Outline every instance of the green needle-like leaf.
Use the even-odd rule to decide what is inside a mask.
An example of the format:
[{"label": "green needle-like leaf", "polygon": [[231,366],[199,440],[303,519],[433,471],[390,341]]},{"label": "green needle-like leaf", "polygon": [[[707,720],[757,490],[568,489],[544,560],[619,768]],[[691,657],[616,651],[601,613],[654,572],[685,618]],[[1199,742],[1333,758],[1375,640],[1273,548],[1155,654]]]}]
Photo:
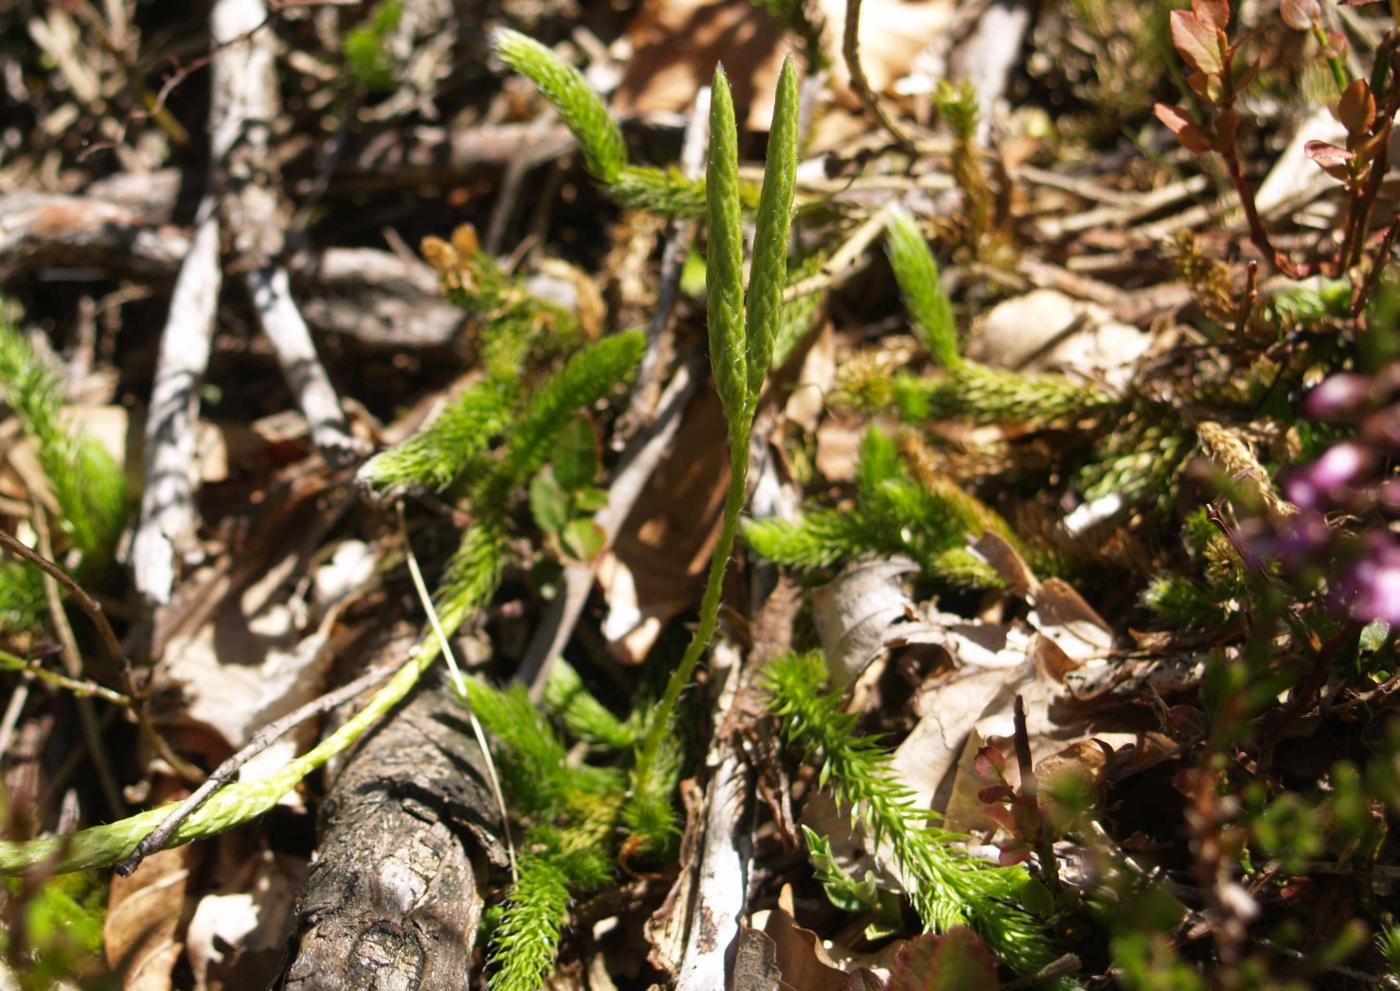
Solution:
[{"label": "green needle-like leaf", "polygon": [[715,67],[710,113],[710,143],[707,168],[708,247],[707,262],[707,303],[710,354],[715,383],[729,421],[731,439],[740,428],[747,407],[748,379],[744,329],[741,216],[738,170],[737,130],[730,88],[722,67]]},{"label": "green needle-like leaf", "polygon": [[798,89],[795,70],[790,56],[784,61],[777,90],[773,119],[768,142],[764,178],[756,221],[755,241],[746,311],[747,379],[747,408],[752,416],[773,352],[786,280],[798,141]]}]

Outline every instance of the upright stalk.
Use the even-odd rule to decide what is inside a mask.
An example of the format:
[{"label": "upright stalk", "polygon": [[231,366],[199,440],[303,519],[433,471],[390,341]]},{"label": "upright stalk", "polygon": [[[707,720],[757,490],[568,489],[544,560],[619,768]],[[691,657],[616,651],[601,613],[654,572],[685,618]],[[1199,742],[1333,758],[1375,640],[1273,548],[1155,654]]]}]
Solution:
[{"label": "upright stalk", "polygon": [[651,782],[663,741],[671,730],[680,695],[691,680],[716,626],[722,588],[746,494],[749,443],[755,412],[773,350],[785,284],[796,162],[798,101],[796,74],[789,58],[784,63],[778,89],[757,216],[753,263],[747,298],[743,292],[742,239],[737,160],[737,131],[730,88],[722,68],[716,68],[712,92],[706,194],[709,223],[707,261],[707,306],[712,373],[728,422],[731,473],[720,536],[712,559],[700,608],[700,621],[678,666],[672,671],[636,759],[634,783]]}]

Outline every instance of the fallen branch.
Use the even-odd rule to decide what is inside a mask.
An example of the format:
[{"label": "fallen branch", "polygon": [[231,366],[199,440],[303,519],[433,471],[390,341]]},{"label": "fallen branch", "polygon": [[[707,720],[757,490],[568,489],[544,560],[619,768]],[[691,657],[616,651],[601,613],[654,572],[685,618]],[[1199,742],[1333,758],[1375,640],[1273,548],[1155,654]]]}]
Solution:
[{"label": "fallen branch", "polygon": [[[739,921],[745,911],[753,852],[747,814],[751,785],[750,772],[739,744],[739,735],[718,725],[706,760],[712,772],[706,791],[703,831],[684,946],[675,982],[676,991],[700,991],[723,983],[719,976],[727,974],[727,953],[739,933]],[[728,654],[728,669],[714,705],[718,724],[735,703],[743,676],[738,650],[722,645],[711,654],[717,673]]]},{"label": "fallen branch", "polygon": [[[7,533],[0,531],[0,547],[43,571],[47,583],[52,582],[55,589],[61,585],[94,623],[106,648],[122,673],[127,702],[147,743],[182,776],[192,779],[198,778],[198,770],[176,755],[152,724],[135,680],[134,670],[99,602],[47,556],[31,549]],[[65,658],[68,662],[70,678],[82,681],[82,665],[75,648],[70,659],[66,641],[71,634],[67,627],[60,598],[46,589],[50,602],[50,610],[65,645]],[[79,694],[80,711],[86,700]],[[41,519],[37,529],[43,526]]]},{"label": "fallen branch", "polygon": [[468,985],[468,968],[483,904],[478,877],[482,853],[495,864],[505,861],[497,837],[499,828],[480,752],[448,686],[438,677],[429,677],[409,702],[390,714],[348,760],[324,802],[317,852],[298,903],[287,966],[276,986],[287,991],[339,991],[346,988],[411,988],[415,991],[455,991]]},{"label": "fallen branch", "polygon": [[177,559],[188,562],[197,555],[194,469],[200,388],[210,355],[218,297],[223,280],[218,257],[220,228],[213,197],[207,193],[199,205],[195,234],[177,279],[161,343],[145,433],[145,477],[140,514],[133,539],[130,562],[136,587],[146,598],[161,604],[168,602],[175,584]]},{"label": "fallen branch", "polygon": [[880,101],[878,95],[873,92],[860,60],[859,49],[859,28],[861,9],[861,0],[847,0],[842,46],[843,56],[850,79],[852,89],[865,107],[879,122],[901,148],[913,157],[917,157],[918,149],[909,134],[893,117]]},{"label": "fallen branch", "polygon": [[281,257],[285,248],[281,197],[269,142],[269,128],[280,112],[275,73],[274,40],[270,32],[255,30],[269,16],[263,0],[217,0],[210,19],[214,50],[210,126],[216,184],[233,249],[247,268],[244,277],[260,324],[271,342],[285,376],[310,427],[312,440],[331,466],[351,462],[366,452],[363,444],[351,437],[337,395],[318,357],[305,322],[291,295],[289,276]]},{"label": "fallen branch", "polygon": [[[175,187],[159,183],[138,210],[122,200],[87,196],[19,193],[0,198],[0,286],[18,285],[54,267],[93,268],[103,277],[135,279],[157,284],[176,280],[170,316],[192,324],[206,302],[211,308],[217,296],[217,238],[201,241],[202,224],[192,232],[159,221],[173,209]],[[385,251],[367,248],[330,248],[320,253],[295,254],[288,263],[293,289],[302,296],[302,311],[316,329],[353,338],[369,346],[397,348],[437,348],[451,345],[466,320],[461,310],[441,297],[436,276],[428,265]],[[186,371],[193,371],[193,357],[176,348]]]}]

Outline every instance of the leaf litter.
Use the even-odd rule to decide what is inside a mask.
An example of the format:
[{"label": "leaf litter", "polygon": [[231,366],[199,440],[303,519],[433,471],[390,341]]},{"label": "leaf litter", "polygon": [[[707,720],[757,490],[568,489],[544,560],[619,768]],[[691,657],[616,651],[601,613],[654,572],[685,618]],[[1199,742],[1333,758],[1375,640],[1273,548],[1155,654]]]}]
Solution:
[{"label": "leaf litter", "polygon": [[[487,381],[522,401],[545,391],[559,360],[655,305],[664,248],[696,213],[697,186],[671,170],[678,129],[721,58],[735,85],[745,163],[770,125],[782,54],[795,50],[808,71],[791,281],[814,293],[789,301],[785,363],[754,396],[751,516],[758,522],[724,581],[721,632],[676,724],[668,841],[647,845],[633,824],[610,819],[602,874],[572,865],[554,985],[892,989],[1028,986],[1390,986],[1400,957],[1388,896],[1394,779],[1392,598],[1393,376],[1385,365],[1395,223],[1383,176],[1397,94],[1386,15],[1368,5],[1288,4],[1262,11],[1202,0],[1160,16],[1111,0],[1001,21],[1003,6],[870,1],[861,15],[859,80],[842,46],[847,4],[663,0],[600,12],[569,3],[505,4],[490,22],[545,38],[624,122],[615,146],[594,146],[560,105],[583,150],[541,138],[553,112],[473,38],[451,36],[446,7],[405,3],[276,12],[276,71],[284,80],[273,142],[298,246],[285,262],[347,424],[358,439],[401,444]],[[4,530],[37,547],[46,518],[57,523],[56,563],[93,589],[125,639],[111,658],[77,609],[53,617],[17,570],[3,574],[8,839],[100,821],[73,700],[34,675],[72,635],[87,679],[119,689],[118,661],[135,660],[161,737],[206,771],[276,720],[350,678],[363,634],[415,614],[395,528],[310,441],[325,424],[278,426],[308,394],[257,331],[271,310],[225,289],[198,416],[197,535],[167,606],[134,594],[120,548],[104,574],[76,537],[74,504],[9,380],[0,493]],[[63,430],[102,441],[140,501],[142,429],[170,285],[194,220],[169,191],[207,163],[188,145],[208,106],[177,61],[155,105],[131,98],[173,38],[208,40],[194,21],[125,8],[37,11],[7,16],[46,56],[18,59],[6,84],[31,125],[0,169],[0,197],[72,196],[0,253],[19,322],[61,387]],[[513,422],[495,428],[452,486],[400,490],[426,563],[452,562],[459,533],[489,534],[502,561],[473,621],[462,626],[475,678],[507,684],[572,564],[598,565],[566,654],[588,711],[553,711],[577,775],[620,775],[694,623],[731,479],[726,410],[704,382],[610,545],[591,516],[610,476],[628,462],[635,416],[610,444],[622,389],[601,393],[539,459],[511,449]],[[216,842],[156,852],[134,876],[107,881],[105,966],[131,988],[253,986],[275,976],[334,774],[289,791],[283,809]],[[802,762],[764,670],[789,649],[821,651],[827,698],[887,791],[832,780],[832,750]],[[922,843],[966,857],[959,871],[1015,885],[984,896],[1048,936],[1053,956],[1017,966],[974,903],[966,926],[928,917],[930,879],[910,876],[908,853]],[[115,772],[134,810],[193,785],[118,713],[104,723]],[[676,302],[646,346],[661,367],[705,340],[705,256],[691,247],[674,270]],[[909,291],[894,240],[831,266],[844,240],[897,208],[908,215],[950,304]],[[21,979],[67,963],[63,942],[30,919],[5,953]],[[1302,413],[1302,397],[1341,368],[1376,382],[1324,425]],[[276,772],[348,717],[309,721],[243,766],[245,782]],[[410,296],[448,332],[385,344],[385,307]],[[538,854],[578,809],[520,807]],[[1320,454],[1353,436],[1372,446],[1335,479]],[[529,464],[518,493],[471,487],[503,465]],[[476,951],[472,981],[505,982],[496,950]],[[379,302],[358,307],[324,288],[334,265],[341,282]],[[735,188],[752,212],[758,171],[744,166]],[[149,177],[140,209],[121,205],[131,177]],[[6,888],[7,909],[61,896]],[[234,230],[230,273],[257,255]],[[480,887],[499,897],[506,879],[486,869]],[[424,255],[410,245],[423,236],[453,239]]]}]

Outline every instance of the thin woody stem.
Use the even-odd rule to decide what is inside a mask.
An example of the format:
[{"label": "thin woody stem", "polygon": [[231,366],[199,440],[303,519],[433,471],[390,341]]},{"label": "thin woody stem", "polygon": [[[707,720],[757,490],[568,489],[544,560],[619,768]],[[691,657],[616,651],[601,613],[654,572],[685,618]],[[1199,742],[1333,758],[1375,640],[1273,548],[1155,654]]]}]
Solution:
[{"label": "thin woody stem", "polygon": [[917,156],[917,147],[908,132],[890,115],[872,89],[866,76],[859,55],[859,26],[862,0],[847,0],[842,49],[852,88],[865,107],[890,134],[901,148],[912,156]]},{"label": "thin woody stem", "polygon": [[1275,248],[1259,214],[1252,184],[1244,172],[1238,149],[1232,146],[1228,152],[1222,155],[1244,211],[1249,229],[1251,240],[1269,262],[1286,275],[1295,276],[1297,270],[1283,252]]},{"label": "thin woody stem", "polygon": [[184,778],[194,781],[202,779],[203,775],[199,770],[175,754],[151,722],[145,709],[143,697],[137,687],[133,668],[100,604],[60,566],[27,546],[9,534],[0,531],[0,548],[33,565],[52,578],[67,591],[96,626],[105,647],[120,667],[126,695],[143,737],[154,746],[157,752]]}]

